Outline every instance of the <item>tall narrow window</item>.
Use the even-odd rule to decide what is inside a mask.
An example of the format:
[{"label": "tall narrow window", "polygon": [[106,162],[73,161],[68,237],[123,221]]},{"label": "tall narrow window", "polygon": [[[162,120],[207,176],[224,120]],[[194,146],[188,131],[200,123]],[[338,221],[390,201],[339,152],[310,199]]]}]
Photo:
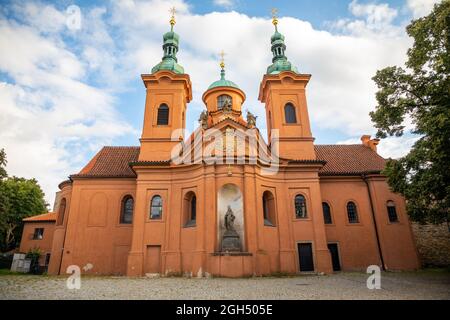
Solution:
[{"label": "tall narrow window", "polygon": [[150,219],[161,219],[162,217],[162,200],[161,196],[157,195],[154,195],[151,201],[150,215]]},{"label": "tall narrow window", "polygon": [[323,210],[324,222],[326,224],[332,224],[331,210],[329,204],[325,202],[323,202],[322,205]]},{"label": "tall narrow window", "polygon": [[396,210],[395,203],[392,201],[388,201],[387,204],[387,210],[389,221],[389,222],[394,223],[394,222],[398,222],[398,218]]},{"label": "tall narrow window", "polygon": [[158,109],[157,120],[157,125],[168,125],[169,121],[169,107],[166,105],[168,104],[161,104]]},{"label": "tall narrow window", "polygon": [[120,224],[131,224],[133,219],[133,214],[134,202],[133,198],[129,195],[128,195],[123,198],[121,208]]},{"label": "tall narrow window", "polygon": [[217,107],[219,110],[223,109],[223,108],[226,103],[231,103],[232,105],[232,100],[231,96],[227,95],[220,95],[217,99]]},{"label": "tall narrow window", "polygon": [[190,211],[191,215],[190,220],[195,222],[196,220],[196,197],[195,195],[191,198],[190,205],[191,205],[190,208],[191,209]]},{"label": "tall narrow window", "polygon": [[297,123],[295,107],[291,103],[287,103],[284,108],[285,114],[285,122],[289,124],[290,123]]},{"label": "tall narrow window", "polygon": [[263,202],[263,211],[264,225],[269,226],[275,226],[276,222],[275,211],[275,201],[273,196],[271,192],[269,191],[265,191],[262,198]]},{"label": "tall narrow window", "polygon": [[308,217],[307,216],[306,198],[302,195],[297,195],[295,198],[295,210],[296,218],[300,218],[299,219]]},{"label": "tall narrow window", "polygon": [[66,209],[66,200],[67,199],[63,198],[60,203],[58,215],[57,225],[62,225],[64,222],[64,217]]},{"label": "tall narrow window", "polygon": [[348,219],[349,223],[358,223],[359,221],[357,210],[357,208],[354,202],[348,202],[347,205],[347,211]]}]

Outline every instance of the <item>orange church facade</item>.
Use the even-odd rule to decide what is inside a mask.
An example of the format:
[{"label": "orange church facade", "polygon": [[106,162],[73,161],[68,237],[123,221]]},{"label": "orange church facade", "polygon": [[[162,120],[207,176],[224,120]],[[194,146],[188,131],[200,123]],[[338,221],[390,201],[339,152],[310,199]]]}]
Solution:
[{"label": "orange church facade", "polygon": [[[329,273],[340,270],[364,270],[370,265],[378,265],[389,270],[410,270],[420,266],[403,198],[389,190],[385,177],[381,174],[385,161],[376,151],[378,140],[363,135],[360,145],[315,145],[309,122],[306,90],[310,75],[300,73],[286,58],[284,36],[279,33],[274,19],[276,30],[272,38],[273,63],[262,78],[259,99],[265,105],[268,137],[262,137],[256,124],[256,118],[249,112],[244,120],[242,108],[247,96],[235,83],[225,79],[225,64],[221,63],[221,78],[210,86],[202,96],[206,108],[199,119],[200,125],[191,136],[185,138],[186,114],[192,95],[191,80],[177,60],[179,37],[173,30],[175,20],[171,19],[172,30],[164,35],[164,58],[150,73],[142,75],[147,94],[140,147],[103,147],[80,172],[60,184],[61,193],[57,220],[54,229],[49,274],[64,274],[68,266],[92,264],[89,274],[140,276],[148,274],[239,277],[280,273],[317,272]],[[231,216],[231,222],[227,226],[226,219]],[[231,240],[234,247],[227,247]]]}]

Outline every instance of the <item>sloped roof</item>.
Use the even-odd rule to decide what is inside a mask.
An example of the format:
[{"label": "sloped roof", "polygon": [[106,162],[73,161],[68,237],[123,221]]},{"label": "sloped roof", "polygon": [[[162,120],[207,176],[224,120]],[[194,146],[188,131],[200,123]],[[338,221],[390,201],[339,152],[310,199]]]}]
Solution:
[{"label": "sloped roof", "polygon": [[116,147],[106,146],[101,149],[83,169],[77,174],[70,177],[117,177],[122,178],[137,177],[129,165],[130,162],[134,162],[138,160],[140,147]]},{"label": "sloped roof", "polygon": [[[325,162],[324,166],[320,171],[320,175],[347,175],[358,174],[372,172],[378,172],[384,169],[385,163],[385,159],[380,156],[373,150],[361,144],[362,145],[315,145],[317,160]],[[70,177],[81,177],[96,178],[107,177],[112,178],[116,177],[121,178],[131,178],[136,177],[135,172],[130,168],[130,163],[137,163],[139,154],[140,147],[103,147],[83,169],[77,174]],[[161,164],[167,164],[167,161],[162,161]]]},{"label": "sloped roof", "polygon": [[370,148],[361,144],[358,145],[315,145],[315,148],[317,159],[326,161],[326,163],[319,173],[324,175],[343,174],[358,174],[368,172],[377,172],[383,170],[385,165],[385,159],[383,158]]},{"label": "sloped roof", "polygon": [[30,217],[22,219],[22,221],[29,222],[44,222],[48,221],[49,222],[56,221],[56,218],[57,214],[52,212],[48,212],[48,213],[43,214]]}]

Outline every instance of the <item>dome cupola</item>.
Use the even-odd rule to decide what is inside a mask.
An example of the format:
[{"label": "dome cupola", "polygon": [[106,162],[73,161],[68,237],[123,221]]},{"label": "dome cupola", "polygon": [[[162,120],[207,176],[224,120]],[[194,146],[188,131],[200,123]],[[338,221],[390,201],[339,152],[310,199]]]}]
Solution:
[{"label": "dome cupola", "polygon": [[184,69],[178,62],[176,55],[178,51],[179,47],[179,34],[175,33],[173,29],[176,22],[175,19],[175,9],[171,9],[172,15],[170,20],[171,30],[163,35],[163,49],[164,55],[161,62],[154,67],[153,67],[151,72],[155,73],[161,70],[168,70],[178,74],[184,74]]},{"label": "dome cupola", "polygon": [[272,22],[275,27],[275,32],[271,38],[271,48],[273,55],[272,62],[274,63],[267,68],[267,74],[277,74],[283,71],[290,71],[298,73],[297,68],[289,61],[285,55],[286,46],[284,42],[285,38],[278,30],[278,20],[276,16],[276,11],[273,11],[273,17]]},{"label": "dome cupola", "polygon": [[221,75],[220,79],[212,83],[208,88],[208,90],[219,87],[232,87],[238,89],[240,89],[238,85],[231,81],[225,79],[225,65],[223,57],[225,53],[221,52],[222,59],[220,64],[221,70],[220,75]]},{"label": "dome cupola", "polygon": [[225,73],[224,52],[221,53],[222,58],[220,64],[221,71],[220,72],[220,79],[211,84],[203,95],[202,98],[206,106],[208,114],[211,118],[213,124],[228,117],[229,118],[237,119],[241,117],[242,112],[241,111],[242,105],[246,99],[245,94],[239,87],[237,84],[225,78]]}]

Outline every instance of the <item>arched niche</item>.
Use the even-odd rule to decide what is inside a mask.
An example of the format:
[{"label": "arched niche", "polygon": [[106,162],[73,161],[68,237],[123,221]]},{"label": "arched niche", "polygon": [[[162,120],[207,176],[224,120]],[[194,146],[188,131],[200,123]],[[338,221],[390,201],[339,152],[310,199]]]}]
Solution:
[{"label": "arched niche", "polygon": [[234,226],[236,231],[239,235],[242,246],[242,250],[245,251],[244,225],[244,221],[243,198],[242,193],[238,186],[234,184],[225,184],[219,189],[217,197],[218,197],[217,204],[217,235],[218,239],[217,246],[216,250],[219,251],[221,247],[222,236],[225,231],[224,221],[224,217],[228,209],[228,206],[230,206],[235,216]]}]

